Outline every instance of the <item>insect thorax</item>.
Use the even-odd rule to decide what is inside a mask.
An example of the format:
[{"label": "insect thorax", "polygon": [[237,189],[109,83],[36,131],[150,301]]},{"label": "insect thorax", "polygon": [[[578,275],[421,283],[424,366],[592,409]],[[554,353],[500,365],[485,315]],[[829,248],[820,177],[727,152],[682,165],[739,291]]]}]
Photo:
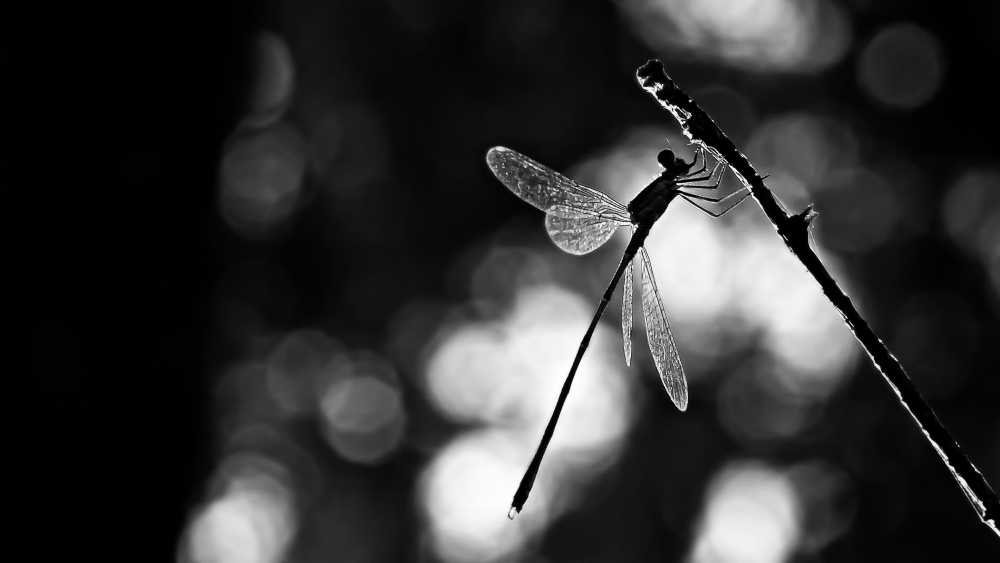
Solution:
[{"label": "insect thorax", "polygon": [[677,194],[677,185],[673,178],[667,178],[661,175],[640,192],[627,206],[632,222],[636,224],[643,224],[652,225],[665,211],[669,204]]}]

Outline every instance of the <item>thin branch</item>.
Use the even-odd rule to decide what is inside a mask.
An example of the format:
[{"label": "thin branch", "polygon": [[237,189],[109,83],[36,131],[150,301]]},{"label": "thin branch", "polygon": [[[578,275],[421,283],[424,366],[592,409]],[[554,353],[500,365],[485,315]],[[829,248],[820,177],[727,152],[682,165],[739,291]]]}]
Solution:
[{"label": "thin branch", "polygon": [[740,177],[788,247],[814,277],[833,305],[840,313],[879,371],[945,464],[982,521],[999,536],[1000,500],[979,471],[967,458],[906,375],[901,365],[870,327],[812,250],[808,241],[808,227],[815,214],[810,206],[799,214],[789,215],[781,206],[747,159],[699,106],[668,77],[660,60],[650,60],[637,70],[637,78],[641,86],[677,119],[685,134],[691,141],[712,151],[716,157],[724,159]]}]

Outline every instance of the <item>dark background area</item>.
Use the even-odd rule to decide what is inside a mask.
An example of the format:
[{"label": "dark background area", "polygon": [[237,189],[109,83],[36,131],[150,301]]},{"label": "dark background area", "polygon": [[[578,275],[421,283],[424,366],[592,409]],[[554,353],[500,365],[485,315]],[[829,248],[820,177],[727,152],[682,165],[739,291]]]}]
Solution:
[{"label": "dark background area", "polygon": [[172,560],[189,507],[198,500],[211,461],[211,373],[208,352],[212,287],[221,267],[212,241],[219,224],[214,206],[219,147],[240,115],[249,74],[248,42],[261,17],[250,3],[91,5],[86,3],[7,4],[3,10],[4,35],[2,137],[7,179],[3,182],[2,231],[6,355],[4,374],[8,382],[12,444],[4,458],[15,471],[8,490],[15,499],[12,557],[33,560]]},{"label": "dark background area", "polygon": [[[990,82],[999,8],[987,2],[946,9],[935,3],[842,3],[858,43],[888,22],[910,21],[933,33],[947,53],[946,81],[935,99],[911,112],[884,111],[857,88],[856,49],[818,74],[752,72],[712,63],[688,53],[655,52],[628,31],[614,2],[500,1],[457,3],[400,0],[396,2],[345,2],[88,5],[73,3],[5,7],[1,131],[5,166],[0,219],[8,389],[10,490],[16,498],[13,535],[34,560],[174,560],[191,514],[205,499],[225,441],[221,421],[233,409],[218,399],[220,373],[246,351],[244,333],[218,319],[232,273],[265,261],[284,270],[233,290],[258,309],[247,331],[281,331],[318,324],[346,346],[383,349],[394,313],[416,299],[461,300],[453,265],[516,216],[540,223],[534,211],[497,187],[482,158],[492,145],[512,146],[562,171],[582,154],[646,123],[675,128],[674,121],[634,84],[635,67],[657,56],[681,86],[723,84],[751,98],[757,117],[777,113],[803,99],[851,110],[850,120],[892,145],[897,157],[920,164],[920,197],[937,201],[964,166],[996,166],[998,109]],[[864,362],[830,409],[843,434],[773,456],[824,455],[864,468],[853,486],[854,517],[848,531],[818,552],[798,556],[801,561],[990,560],[1000,555],[999,539],[982,525],[874,369]],[[962,389],[931,405],[994,487],[1000,474],[997,351],[1000,334],[998,298],[985,267],[950,241],[935,218],[918,233],[848,257],[877,333],[884,334],[909,294],[930,290],[959,293],[972,305],[977,335]],[[219,211],[219,169],[224,149],[253,111],[255,38],[263,31],[282,37],[295,63],[295,87],[280,111],[315,147],[336,146],[335,156],[310,152],[294,220],[253,236],[233,230]],[[582,543],[593,559],[678,560],[688,548],[643,519],[652,515],[603,499],[601,508],[581,507],[550,527],[538,550],[550,561],[581,560],[579,537],[619,537],[629,550]],[[358,480],[359,491],[379,490],[400,508],[382,550],[352,559],[304,535],[292,561],[430,559],[409,498],[428,452],[413,447],[379,470],[358,470],[327,452],[323,467]],[[345,123],[332,145],[323,145],[317,119],[324,104],[336,105]],[[706,440],[707,458],[720,458],[728,439],[718,430]],[[639,427],[633,452],[659,439]],[[632,453],[618,471],[643,467],[642,454]],[[362,126],[373,115],[379,119],[378,136]],[[321,442],[309,429],[299,429],[305,443]],[[428,406],[414,398],[415,419]],[[405,380],[417,368],[397,366]],[[456,431],[438,420],[440,434]],[[340,181],[343,191],[322,188]]]}]

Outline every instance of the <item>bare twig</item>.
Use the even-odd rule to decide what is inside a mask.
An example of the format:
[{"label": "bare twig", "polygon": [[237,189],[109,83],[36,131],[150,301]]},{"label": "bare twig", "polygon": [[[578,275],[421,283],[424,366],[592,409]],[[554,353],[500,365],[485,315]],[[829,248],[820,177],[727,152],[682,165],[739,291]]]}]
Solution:
[{"label": "bare twig", "polygon": [[814,215],[811,205],[799,214],[789,215],[780,205],[747,159],[699,106],[668,77],[660,60],[650,60],[637,70],[637,78],[641,86],[673,114],[691,142],[705,147],[727,162],[740,177],[788,247],[814,277],[899,399],[945,464],[982,521],[999,536],[1000,500],[978,470],[967,458],[906,375],[898,361],[873,331],[823,265],[809,244],[807,235],[810,221]]}]

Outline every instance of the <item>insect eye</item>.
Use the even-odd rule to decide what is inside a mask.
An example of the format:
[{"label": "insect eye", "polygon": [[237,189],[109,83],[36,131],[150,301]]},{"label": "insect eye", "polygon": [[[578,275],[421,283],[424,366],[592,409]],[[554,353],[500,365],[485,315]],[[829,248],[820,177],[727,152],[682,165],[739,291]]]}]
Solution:
[{"label": "insect eye", "polygon": [[663,149],[658,153],[657,158],[658,163],[665,169],[669,169],[676,163],[676,158],[672,150],[668,149]]}]

